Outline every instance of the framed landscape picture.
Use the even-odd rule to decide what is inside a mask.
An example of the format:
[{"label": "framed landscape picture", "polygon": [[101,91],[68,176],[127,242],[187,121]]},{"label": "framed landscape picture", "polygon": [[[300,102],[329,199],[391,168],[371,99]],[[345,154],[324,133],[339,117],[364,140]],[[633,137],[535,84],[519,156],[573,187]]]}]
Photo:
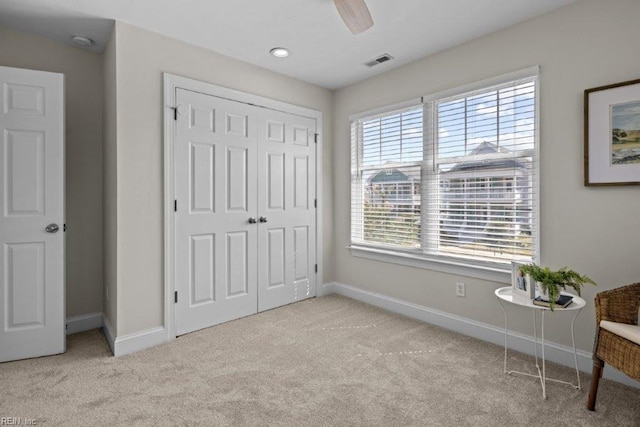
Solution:
[{"label": "framed landscape picture", "polygon": [[525,264],[514,261],[512,261],[512,269],[511,273],[512,279],[512,289],[514,296],[519,296],[526,299],[531,299],[531,300],[535,298],[535,286],[532,281],[529,275],[525,275],[520,268]]},{"label": "framed landscape picture", "polygon": [[621,185],[640,185],[640,79],[631,81],[586,90],[584,94],[585,122],[584,162],[585,172],[584,186]]}]

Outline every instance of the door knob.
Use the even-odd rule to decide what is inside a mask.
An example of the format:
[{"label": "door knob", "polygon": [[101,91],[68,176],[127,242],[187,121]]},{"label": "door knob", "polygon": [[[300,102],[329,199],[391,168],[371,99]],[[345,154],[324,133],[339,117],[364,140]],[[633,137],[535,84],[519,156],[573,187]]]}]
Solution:
[{"label": "door knob", "polygon": [[45,230],[46,232],[51,233],[56,233],[58,230],[59,232],[59,226],[56,224],[52,224],[54,223],[50,224],[45,228]]},{"label": "door knob", "polygon": [[250,224],[254,224],[257,223],[256,218],[254,217],[250,217],[248,221]]},{"label": "door knob", "polygon": [[260,224],[261,223],[265,223],[267,222],[267,218],[266,217],[262,217],[262,215],[259,219]]}]

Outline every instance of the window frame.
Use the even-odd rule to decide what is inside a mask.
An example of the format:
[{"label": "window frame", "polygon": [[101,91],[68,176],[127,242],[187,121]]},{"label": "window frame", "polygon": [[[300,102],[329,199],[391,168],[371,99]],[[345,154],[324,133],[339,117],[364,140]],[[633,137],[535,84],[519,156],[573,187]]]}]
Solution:
[{"label": "window frame", "polygon": [[[487,261],[448,255],[423,253],[425,246],[429,244],[428,240],[438,238],[434,234],[422,236],[420,250],[405,249],[399,250],[383,245],[356,243],[352,242],[354,225],[353,204],[359,202],[353,193],[355,166],[351,152],[350,200],[349,243],[348,248],[353,256],[432,270],[493,281],[506,282],[510,281],[511,267],[510,262]],[[524,69],[424,96],[420,98],[359,113],[349,116],[350,127],[359,120],[418,106],[445,98],[458,96],[527,78],[535,79],[535,95],[534,146],[532,164],[532,187],[533,191],[532,206],[533,211],[532,226],[536,231],[532,243],[532,262],[540,263],[541,234],[540,229],[540,79],[540,69],[538,65]],[[423,172],[419,185],[421,189],[421,203],[429,200],[428,196],[438,184],[438,173],[427,173]],[[425,108],[423,126],[423,144],[433,147],[434,126],[438,126],[433,119],[426,119],[426,114],[434,114]],[[433,160],[430,156],[429,150],[425,150],[425,157],[421,163],[423,167],[431,167]],[[435,213],[427,210],[437,210],[435,206],[427,205],[422,206],[422,218]],[[510,191],[502,181],[499,191]],[[359,140],[355,149],[363,150]],[[491,181],[487,180],[487,190],[491,190]],[[511,192],[515,183],[511,182]],[[350,145],[353,150],[353,141]]]}]

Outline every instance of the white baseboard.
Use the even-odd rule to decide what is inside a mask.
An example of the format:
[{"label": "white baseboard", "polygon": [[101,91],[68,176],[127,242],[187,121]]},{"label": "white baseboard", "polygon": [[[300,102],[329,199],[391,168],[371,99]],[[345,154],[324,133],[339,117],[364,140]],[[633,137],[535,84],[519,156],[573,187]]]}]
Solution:
[{"label": "white baseboard", "polygon": [[123,336],[116,336],[115,330],[106,316],[101,316],[103,332],[114,356],[121,356],[133,353],[159,345],[167,342],[167,333],[164,327],[159,327]]},{"label": "white baseboard", "polygon": [[316,292],[318,297],[329,295],[329,294],[334,293],[333,288],[334,282],[328,282],[330,283],[325,283],[319,286],[318,285],[317,292]]},{"label": "white baseboard", "polygon": [[66,319],[66,334],[68,335],[93,329],[99,329],[102,325],[102,313],[90,313],[87,314],[70,317]]},{"label": "white baseboard", "polygon": [[103,322],[102,326],[103,332],[110,348],[113,354],[114,352],[115,355],[115,331],[109,320],[106,316],[103,316]]},{"label": "white baseboard", "polygon": [[[470,319],[437,310],[352,286],[335,282],[323,284],[319,296],[334,293],[378,307],[469,336],[501,346],[504,346],[504,329]],[[551,342],[545,342],[545,359],[574,369],[574,360],[572,348]],[[534,337],[514,332],[509,332],[508,341],[508,348],[530,355],[534,355]],[[640,382],[634,380],[620,372],[605,365],[604,377],[617,382],[634,387],[640,388]],[[580,371],[591,373],[593,364],[591,352],[577,350],[578,367]],[[583,389],[588,389],[589,384],[583,384]]]},{"label": "white baseboard", "polygon": [[112,348],[113,352],[116,357],[140,351],[167,342],[167,333],[164,327],[159,327],[115,338],[114,345]]}]

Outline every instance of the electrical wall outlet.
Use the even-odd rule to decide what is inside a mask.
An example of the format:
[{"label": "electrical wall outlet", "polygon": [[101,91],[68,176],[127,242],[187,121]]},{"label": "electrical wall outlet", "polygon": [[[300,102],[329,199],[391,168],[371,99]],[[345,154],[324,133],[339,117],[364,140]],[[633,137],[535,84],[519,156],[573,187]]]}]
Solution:
[{"label": "electrical wall outlet", "polygon": [[461,297],[465,297],[465,283],[463,282],[456,282],[456,296]]}]

